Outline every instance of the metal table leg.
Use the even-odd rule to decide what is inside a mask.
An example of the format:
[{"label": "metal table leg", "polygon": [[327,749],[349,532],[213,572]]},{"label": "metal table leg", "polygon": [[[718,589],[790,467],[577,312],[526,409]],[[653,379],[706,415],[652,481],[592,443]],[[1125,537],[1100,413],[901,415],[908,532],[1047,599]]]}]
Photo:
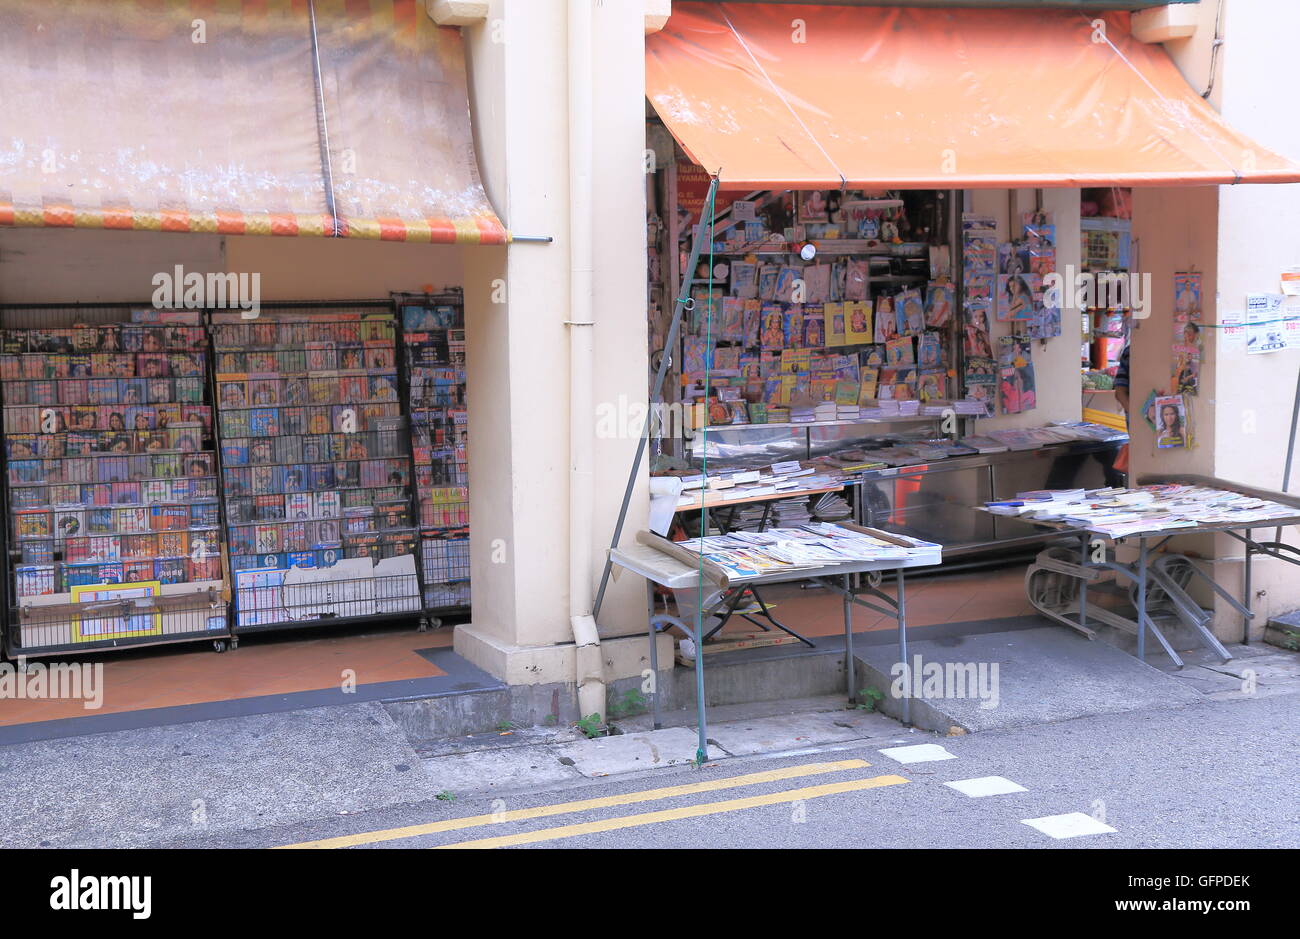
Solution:
[{"label": "metal table leg", "polygon": [[701,767],[707,759],[707,736],[706,713],[703,667],[704,654],[703,647],[704,642],[703,627],[704,614],[703,603],[697,603],[694,636],[696,645],[695,652],[695,668],[697,703],[697,721],[698,735],[696,765]]},{"label": "metal table leg", "polygon": [[661,710],[659,688],[658,684],[660,677],[658,673],[657,642],[658,629],[655,620],[655,586],[653,582],[647,580],[647,587],[649,602],[649,623],[650,659],[652,675],[651,697],[652,703],[653,726],[656,730],[661,728]]},{"label": "metal table leg", "polygon": [[1137,620],[1138,632],[1137,655],[1140,661],[1145,661],[1146,608],[1147,604],[1146,588],[1147,584],[1147,538],[1139,538],[1139,549],[1137,591]]},{"label": "metal table leg", "polygon": [[852,619],[852,609],[853,605],[850,593],[850,575],[843,575],[843,582],[844,595],[843,600],[846,658],[846,676],[847,694],[850,704],[856,703],[855,696],[855,666],[853,650]]},{"label": "metal table leg", "polygon": [[1250,640],[1249,633],[1251,617],[1249,613],[1252,609],[1251,597],[1252,563],[1252,541],[1250,528],[1243,530],[1245,545],[1245,558],[1243,592],[1242,603],[1249,614],[1243,617],[1243,634],[1242,645],[1248,645]]},{"label": "metal table leg", "polygon": [[[1079,625],[1085,635],[1089,635],[1087,623],[1088,584],[1087,580],[1081,580],[1079,594]],[[1089,562],[1090,533],[1085,531],[1081,533],[1081,556],[1080,565],[1086,568]]]},{"label": "metal table leg", "polygon": [[911,674],[907,660],[906,616],[905,603],[905,591],[904,570],[900,567],[896,570],[897,584],[897,613],[900,661],[903,665],[903,684],[904,694],[902,708],[904,725],[910,726],[910,698],[912,693],[911,680]]}]

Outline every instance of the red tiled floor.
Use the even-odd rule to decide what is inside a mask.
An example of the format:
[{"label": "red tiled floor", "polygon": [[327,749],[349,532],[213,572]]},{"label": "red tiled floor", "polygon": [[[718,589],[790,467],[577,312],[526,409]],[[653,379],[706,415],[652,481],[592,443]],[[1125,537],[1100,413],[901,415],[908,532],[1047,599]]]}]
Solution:
[{"label": "red tiled floor", "polygon": [[[104,706],[88,712],[80,700],[0,700],[0,726],[83,716],[324,689],[339,686],[345,670],[351,670],[358,685],[445,674],[415,650],[452,646],[452,629],[419,633],[405,627],[359,634],[331,633],[326,629],[242,637],[239,649],[217,655],[206,642],[129,650],[86,657],[104,664]],[[913,627],[1027,615],[1033,612],[1024,594],[1022,567],[908,580],[907,587],[908,626]],[[764,596],[778,619],[808,637],[839,635],[843,630],[842,598],[823,589],[801,589],[797,584],[765,589]],[[894,620],[861,607],[853,608],[855,630],[894,629]],[[727,624],[723,634],[755,629],[753,625],[737,617]]]},{"label": "red tiled floor", "polygon": [[103,653],[80,660],[104,663],[102,708],[86,711],[81,700],[0,700],[0,726],[143,709],[186,705],[338,687],[349,669],[358,685],[437,676],[446,674],[415,650],[451,647],[452,629],[421,633],[405,627],[359,634],[333,633],[323,630],[296,634],[290,633],[244,636],[238,649],[216,654],[208,641]]},{"label": "red tiled floor", "polygon": [[[912,578],[905,583],[908,627],[915,627],[1029,615],[1034,612],[1025,595],[1023,567],[1003,570],[982,571],[927,578]],[[841,597],[824,589],[803,589],[797,585],[784,585],[763,590],[764,599],[772,609],[774,616],[794,630],[810,637],[843,634],[843,605]],[[855,631],[896,628],[895,620],[856,605],[852,614]],[[722,634],[752,630],[754,625],[734,617],[723,629]],[[885,591],[894,596],[894,585],[886,583]]]}]

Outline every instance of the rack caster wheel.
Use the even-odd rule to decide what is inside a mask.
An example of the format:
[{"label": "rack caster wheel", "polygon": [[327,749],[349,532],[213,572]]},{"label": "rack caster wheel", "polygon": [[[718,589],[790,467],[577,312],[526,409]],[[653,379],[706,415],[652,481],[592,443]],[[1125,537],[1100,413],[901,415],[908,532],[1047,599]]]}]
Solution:
[{"label": "rack caster wheel", "polygon": [[440,628],[443,624],[441,618],[437,617],[430,617],[428,621],[430,628],[435,629]]},{"label": "rack caster wheel", "polygon": [[225,640],[214,640],[213,645],[214,651],[218,653],[222,653],[226,651],[227,645]]},{"label": "rack caster wheel", "polygon": [[417,626],[417,632],[422,633],[429,631],[430,626],[427,619],[421,618]]},{"label": "rack caster wheel", "polygon": [[239,642],[238,638],[232,637],[229,641],[229,649],[232,651],[237,649]]}]

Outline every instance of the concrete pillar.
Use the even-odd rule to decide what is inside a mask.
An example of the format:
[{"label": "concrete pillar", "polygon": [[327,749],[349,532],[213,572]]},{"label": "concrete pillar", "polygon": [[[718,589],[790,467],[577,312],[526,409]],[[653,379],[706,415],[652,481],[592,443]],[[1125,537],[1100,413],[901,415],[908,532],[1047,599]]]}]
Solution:
[{"label": "concrete pillar", "polygon": [[[479,161],[488,195],[513,235],[554,237],[552,244],[519,243],[465,253],[465,273],[469,415],[471,427],[470,500],[474,618],[455,632],[456,651],[515,686],[572,682],[574,666],[568,592],[569,488],[568,343],[569,268],[566,3],[561,0],[491,0],[485,20],[464,27],[470,63],[471,104]],[[597,84],[592,90],[596,112],[595,401],[646,401],[646,327],[643,90],[644,13],[639,4],[594,4]],[[611,589],[599,619],[603,637],[635,632],[635,638],[602,642],[608,679],[640,674],[646,660],[644,585],[628,576]],[[633,436],[596,440],[593,584],[600,570],[635,441]],[[644,528],[646,488],[643,471],[627,530]],[[581,433],[596,434],[594,416]]]}]

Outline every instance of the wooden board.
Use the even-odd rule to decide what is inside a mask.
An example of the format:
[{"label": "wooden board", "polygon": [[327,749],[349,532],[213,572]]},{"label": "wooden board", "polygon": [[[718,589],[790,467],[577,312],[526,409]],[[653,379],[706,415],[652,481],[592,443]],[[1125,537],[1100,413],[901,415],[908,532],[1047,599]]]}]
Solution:
[{"label": "wooden board", "polygon": [[[702,654],[709,655],[724,652],[738,651],[746,649],[785,645],[800,642],[798,638],[774,629],[770,631],[757,630],[750,632],[728,634],[728,638],[705,641]],[[689,667],[694,665],[693,660],[685,658],[678,649],[676,656],[677,663]]]}]

